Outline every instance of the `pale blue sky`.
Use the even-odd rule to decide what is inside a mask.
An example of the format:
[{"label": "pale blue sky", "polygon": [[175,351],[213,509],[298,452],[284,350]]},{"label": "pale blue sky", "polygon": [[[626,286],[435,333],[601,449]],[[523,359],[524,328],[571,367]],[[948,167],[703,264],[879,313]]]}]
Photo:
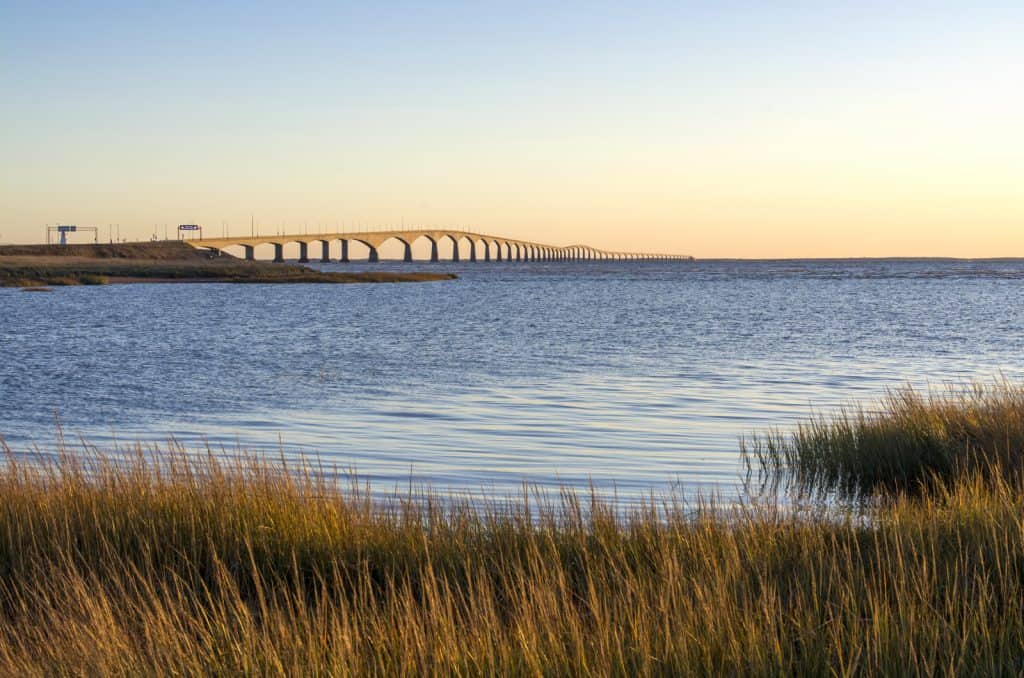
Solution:
[{"label": "pale blue sky", "polygon": [[122,234],[147,238],[154,223],[201,222],[246,227],[251,213],[264,223],[457,223],[522,237],[626,249],[639,234],[655,249],[725,256],[910,254],[1023,255],[1024,5],[945,3],[801,3],[772,8],[766,3],[449,3],[323,4],[177,3],[148,8],[132,3],[0,3],[0,142],[0,241],[38,241],[46,223],[121,224]]}]

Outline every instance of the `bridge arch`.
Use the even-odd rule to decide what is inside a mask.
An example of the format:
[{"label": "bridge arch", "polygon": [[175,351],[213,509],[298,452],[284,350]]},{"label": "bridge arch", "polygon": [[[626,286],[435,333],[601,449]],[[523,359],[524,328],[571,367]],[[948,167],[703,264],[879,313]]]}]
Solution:
[{"label": "bridge arch", "polygon": [[446,241],[451,244],[451,249],[450,260],[454,262],[460,262],[459,241],[459,237],[456,235],[451,233],[447,233],[441,236],[440,241],[444,242]]},{"label": "bridge arch", "polygon": [[378,255],[381,260],[399,260],[405,262],[412,262],[414,259],[412,246],[415,239],[402,234],[389,234],[388,236],[378,240],[376,244]]},{"label": "bridge arch", "polygon": [[[361,258],[361,250],[365,247],[367,251],[366,260],[370,263],[376,263],[380,261],[379,252],[375,243],[369,239],[360,237],[348,238],[349,244],[349,256],[353,258]],[[358,245],[354,253],[351,248],[353,244]]]},{"label": "bridge arch", "polygon": [[473,251],[475,251],[477,261],[491,261],[490,252],[488,246],[487,240],[478,236],[470,237],[473,244]]}]

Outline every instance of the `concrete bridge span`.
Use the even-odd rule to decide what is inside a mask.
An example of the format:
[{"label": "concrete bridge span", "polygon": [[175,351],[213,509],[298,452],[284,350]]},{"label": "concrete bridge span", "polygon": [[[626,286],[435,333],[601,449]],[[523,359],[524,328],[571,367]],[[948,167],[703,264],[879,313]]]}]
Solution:
[{"label": "concrete bridge span", "polygon": [[274,246],[274,261],[284,262],[284,246],[297,242],[299,249],[299,262],[309,262],[311,257],[323,262],[332,261],[330,254],[331,242],[340,241],[341,246],[339,262],[350,262],[349,244],[356,241],[368,248],[368,262],[380,261],[379,249],[388,241],[395,240],[403,246],[403,261],[413,262],[413,244],[424,237],[430,244],[430,261],[440,261],[438,245],[448,239],[452,244],[452,261],[461,261],[460,244],[468,240],[469,261],[514,261],[521,262],[544,261],[625,260],[649,261],[658,260],[692,260],[692,256],[682,255],[607,251],[584,245],[557,246],[454,229],[403,229],[360,232],[344,232],[317,234],[279,234],[236,237],[208,238],[185,241],[197,248],[221,252],[231,246],[242,246],[246,259],[254,259],[256,246],[270,244]]}]

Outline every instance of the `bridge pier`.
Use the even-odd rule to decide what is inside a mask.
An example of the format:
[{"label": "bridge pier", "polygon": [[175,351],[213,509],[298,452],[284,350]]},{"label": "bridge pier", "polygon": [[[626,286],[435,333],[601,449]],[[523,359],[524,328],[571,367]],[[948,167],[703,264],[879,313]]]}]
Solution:
[{"label": "bridge pier", "polygon": [[348,244],[349,244],[347,239],[341,239],[341,252],[339,260],[340,263],[349,263],[350,261],[348,253]]},{"label": "bridge pier", "polygon": [[474,240],[470,239],[470,262],[476,262],[477,260],[475,242]]},{"label": "bridge pier", "polygon": [[496,242],[496,262],[503,262],[502,253],[502,245]]},{"label": "bridge pier", "polygon": [[460,258],[459,243],[458,241],[453,239],[453,247],[452,262],[460,262]]},{"label": "bridge pier", "polygon": [[308,244],[305,242],[299,242],[300,250],[300,256],[298,260],[299,263],[309,263],[308,254]]},{"label": "bridge pier", "polygon": [[485,241],[483,241],[484,261],[489,263],[491,260],[490,249],[490,245]]},{"label": "bridge pier", "polygon": [[435,263],[439,261],[438,250],[438,246],[437,241],[431,238],[431,257],[430,262]]},{"label": "bridge pier", "polygon": [[368,261],[371,263],[375,263],[379,262],[379,255],[377,250],[375,247],[369,246],[369,256]]},{"label": "bridge pier", "polygon": [[321,241],[322,251],[321,263],[328,263],[332,260],[330,258],[329,245],[329,241],[325,240]]},{"label": "bridge pier", "polygon": [[283,252],[283,244],[274,243],[275,252],[275,256],[273,260],[276,263],[284,263]]},{"label": "bridge pier", "polygon": [[413,262],[412,251],[412,247],[410,243],[403,241],[404,247],[403,262]]},{"label": "bridge pier", "polygon": [[242,245],[244,252],[244,256],[245,260],[252,261],[255,259],[254,254],[255,247],[250,245]]}]

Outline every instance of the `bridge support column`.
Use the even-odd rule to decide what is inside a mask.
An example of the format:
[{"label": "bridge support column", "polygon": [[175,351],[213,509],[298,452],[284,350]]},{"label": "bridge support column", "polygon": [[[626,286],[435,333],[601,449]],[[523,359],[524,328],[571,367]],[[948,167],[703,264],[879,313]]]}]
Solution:
[{"label": "bridge support column", "polygon": [[284,263],[283,252],[283,245],[281,244],[274,243],[275,252],[275,256],[273,261],[277,263]]},{"label": "bridge support column", "polygon": [[413,262],[411,243],[403,242],[404,246],[404,250],[403,261],[406,262]]},{"label": "bridge support column", "polygon": [[305,242],[299,242],[300,252],[299,263],[309,263],[308,254],[308,244]]},{"label": "bridge support column", "polygon": [[483,242],[484,260],[486,263],[491,261],[490,249],[490,245],[485,241]]},{"label": "bridge support column", "polygon": [[459,242],[457,241],[453,241],[453,247],[452,262],[460,262]]},{"label": "bridge support column", "polygon": [[321,263],[329,263],[330,261],[329,242],[326,240],[321,241],[322,248],[322,252]]},{"label": "bridge support column", "polygon": [[500,243],[496,243],[496,262],[502,262],[503,260],[502,251],[503,247]]},{"label": "bridge support column", "polygon": [[431,257],[430,262],[435,263],[439,261],[438,250],[438,246],[435,240],[431,239]]},{"label": "bridge support column", "polygon": [[254,260],[254,253],[255,247],[250,245],[243,245],[244,251],[244,258],[250,261]]},{"label": "bridge support column", "polygon": [[341,239],[341,253],[339,261],[341,263],[349,263],[350,261],[348,251],[348,245],[349,243],[347,239]]},{"label": "bridge support column", "polygon": [[377,249],[371,246],[369,248],[369,256],[368,261],[371,263],[375,263],[379,262],[379,255]]},{"label": "bridge support column", "polygon": [[475,241],[470,240],[470,262],[476,262],[477,260]]}]

